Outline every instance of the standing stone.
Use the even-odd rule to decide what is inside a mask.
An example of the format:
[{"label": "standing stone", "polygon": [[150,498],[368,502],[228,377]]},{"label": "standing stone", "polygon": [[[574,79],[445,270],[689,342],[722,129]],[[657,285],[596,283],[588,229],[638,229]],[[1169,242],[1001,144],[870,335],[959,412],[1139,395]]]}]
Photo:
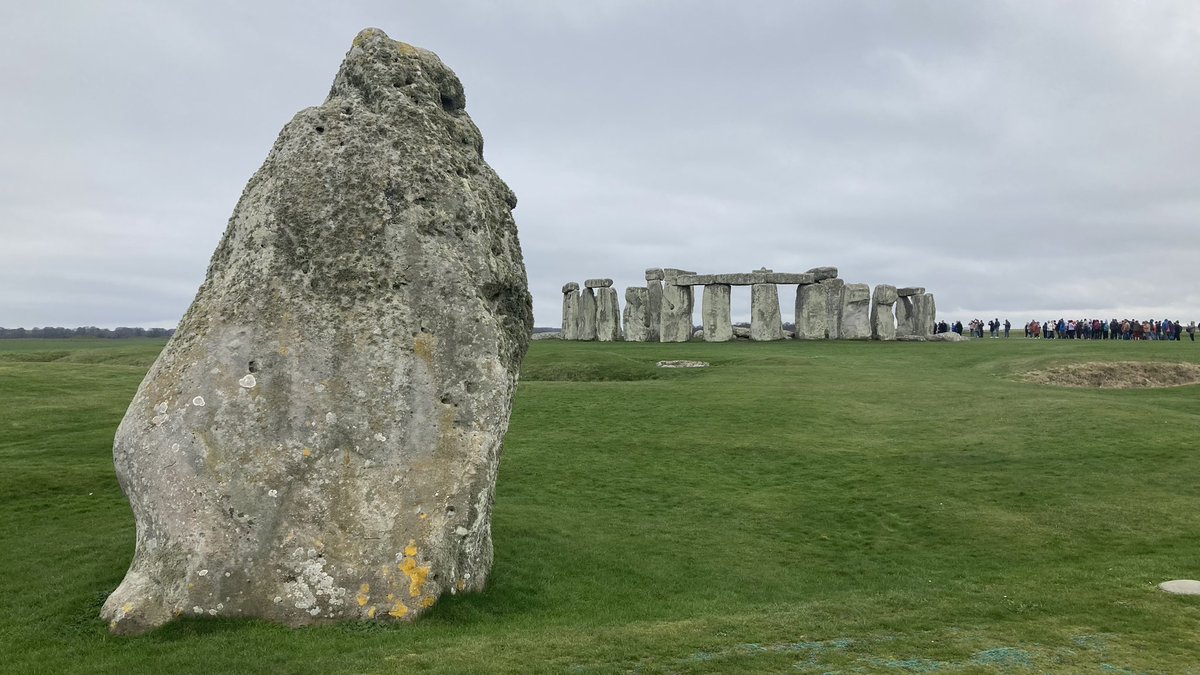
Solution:
[{"label": "standing stone", "polygon": [[751,289],[751,326],[750,330],[751,340],[758,341],[769,341],[782,340],[784,336],[777,288],[776,284],[752,284]]},{"label": "standing stone", "polygon": [[678,286],[673,283],[673,277],[669,276],[664,279],[662,293],[660,320],[660,342],[686,342],[690,339],[693,332],[692,320],[694,309],[694,298],[692,286]]},{"label": "standing stone", "polygon": [[131,567],[100,612],[114,633],[142,633],[181,615],[254,617],[296,626],[342,619],[411,620],[435,604],[443,592],[479,591],[487,583],[492,559],[490,519],[497,467],[518,373],[532,328],[532,308],[512,211],[516,197],[482,159],[482,137],[466,113],[461,82],[435,55],[368,28],[355,38],[324,104],[300,111],[283,129],[268,157],[243,192],[195,299],[139,388],[114,438],[114,465],[136,520],[136,549]]},{"label": "standing stone", "polygon": [[617,291],[609,285],[597,288],[596,304],[597,310],[596,329],[597,333],[596,340],[603,342],[610,342],[619,341],[621,337],[620,312]]},{"label": "standing stone", "polygon": [[873,340],[888,341],[896,340],[896,326],[893,307],[897,300],[896,287],[888,284],[877,284],[872,297],[870,314],[871,330],[871,336]]},{"label": "standing stone", "polygon": [[849,340],[866,340],[872,336],[870,319],[871,297],[869,284],[845,284],[843,294],[843,304],[842,315],[839,330],[839,338]]},{"label": "standing stone", "polygon": [[828,278],[819,282],[819,286],[825,289],[827,296],[826,302],[828,311],[827,324],[827,335],[829,339],[839,339],[844,301],[845,281],[838,278]]},{"label": "standing stone", "polygon": [[704,286],[702,307],[703,327],[703,334],[705,341],[712,342],[729,341],[733,339],[730,303],[731,303],[731,286],[724,284],[713,284]]},{"label": "standing stone", "polygon": [[579,331],[579,308],[580,300],[579,285],[574,282],[570,282],[562,287],[563,297],[561,339],[566,340],[577,340]]},{"label": "standing stone", "polygon": [[597,302],[594,289],[586,287],[581,290],[579,306],[578,340],[587,341],[593,341],[597,339]]},{"label": "standing stone", "polygon": [[662,297],[662,288],[663,270],[658,268],[651,268],[646,270],[645,278],[647,282],[647,288],[648,306],[647,304],[649,330],[646,341],[651,342],[658,342],[660,338],[660,332]]},{"label": "standing stone", "polygon": [[914,334],[928,337],[932,337],[936,321],[936,307],[933,293],[922,293],[912,297],[914,306]]},{"label": "standing stone", "polygon": [[795,339],[815,340],[820,339],[825,339],[829,337],[829,286],[819,283],[798,286],[795,307]]},{"label": "standing stone", "polygon": [[895,336],[899,338],[920,335],[917,331],[917,318],[915,306],[916,295],[898,295],[895,307]]},{"label": "standing stone", "polygon": [[625,293],[625,305],[623,317],[625,340],[633,342],[647,342],[650,331],[649,316],[649,293],[646,287],[627,287]]}]

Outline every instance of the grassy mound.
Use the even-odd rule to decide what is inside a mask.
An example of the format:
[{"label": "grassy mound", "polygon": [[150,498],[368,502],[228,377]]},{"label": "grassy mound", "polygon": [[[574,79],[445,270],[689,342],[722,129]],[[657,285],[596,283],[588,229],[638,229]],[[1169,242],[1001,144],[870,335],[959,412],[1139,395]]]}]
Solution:
[{"label": "grassy mound", "polygon": [[[1157,582],[1200,575],[1200,528],[1195,517],[1200,454],[1192,451],[1200,404],[1194,388],[1122,389],[1045,387],[1016,377],[1066,364],[1139,360],[1200,363],[1200,351],[1189,343],[1038,342],[1012,339],[960,343],[590,344],[544,341],[533,343],[516,397],[496,494],[494,567],[489,589],[482,594],[444,598],[423,620],[411,625],[349,624],[294,630],[252,621],[185,619],[143,638],[113,638],[98,617],[99,605],[125,574],[134,542],[133,518],[112,474],[111,443],[116,426],[161,342],[93,341],[102,345],[0,345],[0,352],[69,352],[46,363],[0,359],[0,542],[0,617],[1,671],[158,673],[631,672],[1189,672],[1199,648],[1200,599],[1160,593]],[[670,359],[707,360],[710,369],[657,369],[655,362]]]},{"label": "grassy mound", "polygon": [[1036,370],[1025,374],[1025,379],[1030,382],[1070,387],[1087,387],[1125,389],[1132,388],[1155,388],[1191,385],[1200,382],[1200,366],[1192,363],[1118,361],[1114,362],[1089,362],[1054,366],[1041,370]]}]

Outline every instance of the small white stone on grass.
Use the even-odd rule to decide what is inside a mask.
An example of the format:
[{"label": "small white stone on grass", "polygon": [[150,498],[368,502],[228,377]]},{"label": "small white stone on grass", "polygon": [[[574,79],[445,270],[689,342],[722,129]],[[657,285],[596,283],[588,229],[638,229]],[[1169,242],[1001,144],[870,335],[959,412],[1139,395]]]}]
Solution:
[{"label": "small white stone on grass", "polygon": [[1160,583],[1159,588],[1163,591],[1174,594],[1183,595],[1200,595],[1200,580],[1172,580]]},{"label": "small white stone on grass", "polygon": [[666,360],[657,362],[657,367],[662,368],[704,368],[709,366],[709,363],[701,361],[689,360]]}]

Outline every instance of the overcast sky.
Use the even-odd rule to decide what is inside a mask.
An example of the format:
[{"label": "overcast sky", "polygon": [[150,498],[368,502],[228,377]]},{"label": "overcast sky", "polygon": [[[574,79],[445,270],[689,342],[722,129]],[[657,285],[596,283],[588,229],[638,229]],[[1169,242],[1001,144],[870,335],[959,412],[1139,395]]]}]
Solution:
[{"label": "overcast sky", "polygon": [[[558,325],[564,282],[611,276],[619,288],[643,284],[645,267],[668,266],[715,274],[765,268],[794,272],[834,264],[846,281],[926,286],[946,319],[1009,317],[1014,323],[1065,316],[1200,319],[1200,4],[1193,0],[1052,2],[704,1],[381,1],[377,2],[6,0],[0,8],[0,326],[173,326],[188,308],[243,186],[265,158],[281,127],[301,108],[321,104],[354,34],[368,25],[439,54],[465,84],[468,111],[485,136],[485,158],[518,194],[517,220],[539,326]],[[748,292],[734,292],[734,320],[748,317]],[[794,290],[783,288],[784,319],[790,321]]]}]

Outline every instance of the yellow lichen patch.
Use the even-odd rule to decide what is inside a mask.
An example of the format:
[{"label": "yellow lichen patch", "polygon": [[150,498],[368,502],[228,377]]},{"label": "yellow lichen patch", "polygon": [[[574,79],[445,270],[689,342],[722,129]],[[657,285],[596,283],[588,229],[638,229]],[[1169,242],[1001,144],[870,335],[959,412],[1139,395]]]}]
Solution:
[{"label": "yellow lichen patch", "polygon": [[408,607],[402,602],[396,602],[388,613],[390,615],[396,618],[403,618],[409,611]]},{"label": "yellow lichen patch", "polygon": [[421,595],[421,588],[425,583],[431,569],[430,565],[419,565],[416,558],[418,551],[414,541],[410,541],[409,545],[404,549],[405,557],[398,569],[409,578],[409,592],[411,597],[417,597]]},{"label": "yellow lichen patch", "polygon": [[460,578],[457,582],[456,587],[457,585],[457,590],[462,591],[465,589],[465,580]]},{"label": "yellow lichen patch", "polygon": [[360,590],[356,597],[356,601],[360,607],[365,606],[369,600],[369,593],[370,589],[369,584],[365,583],[361,585]]},{"label": "yellow lichen patch", "polygon": [[418,54],[418,52],[416,48],[406,43],[398,41],[394,41],[397,49],[399,52],[407,56],[414,56]]},{"label": "yellow lichen patch", "polygon": [[425,608],[432,607],[436,603],[437,599],[435,596],[431,595],[422,600],[421,605]]},{"label": "yellow lichen patch", "polygon": [[127,603],[121,607],[121,611],[125,613],[129,613],[133,610],[134,606],[132,603]]},{"label": "yellow lichen patch", "polygon": [[366,615],[368,619],[374,619],[376,614],[377,609],[375,606],[371,606],[367,611]]},{"label": "yellow lichen patch", "polygon": [[281,356],[285,356],[285,357],[289,355],[289,350],[287,346],[281,346],[278,351],[278,352]]},{"label": "yellow lichen patch", "polygon": [[306,458],[311,456],[313,451],[309,448],[305,447],[302,450],[302,456]]},{"label": "yellow lichen patch", "polygon": [[419,519],[423,520],[427,519],[429,517],[427,513],[423,512],[419,514]]},{"label": "yellow lichen patch", "polygon": [[413,348],[416,355],[428,364],[432,361],[434,351],[436,344],[436,339],[434,335],[424,332],[420,332],[414,339],[414,343]]}]

